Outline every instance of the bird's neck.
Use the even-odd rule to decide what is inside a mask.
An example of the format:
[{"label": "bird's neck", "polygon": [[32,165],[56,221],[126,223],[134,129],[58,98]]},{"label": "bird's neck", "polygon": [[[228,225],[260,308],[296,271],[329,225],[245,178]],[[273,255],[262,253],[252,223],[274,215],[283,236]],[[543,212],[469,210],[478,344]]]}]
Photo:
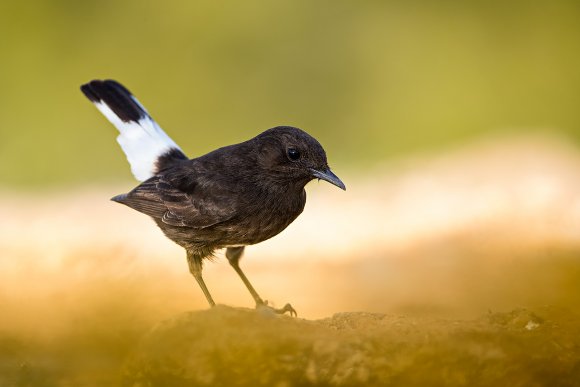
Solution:
[{"label": "bird's neck", "polygon": [[269,191],[273,191],[277,193],[288,195],[301,195],[306,185],[311,179],[302,179],[283,175],[270,174],[263,176],[255,183],[264,189]]}]

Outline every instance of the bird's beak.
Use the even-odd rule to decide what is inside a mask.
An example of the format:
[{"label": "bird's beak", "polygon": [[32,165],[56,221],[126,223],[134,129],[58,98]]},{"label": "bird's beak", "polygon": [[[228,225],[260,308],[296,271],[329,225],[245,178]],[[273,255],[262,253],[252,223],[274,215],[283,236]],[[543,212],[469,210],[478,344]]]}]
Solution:
[{"label": "bird's beak", "polygon": [[342,190],[346,190],[346,187],[344,183],[328,168],[324,170],[321,170],[311,169],[312,175],[316,178],[327,181],[328,182],[342,189]]}]

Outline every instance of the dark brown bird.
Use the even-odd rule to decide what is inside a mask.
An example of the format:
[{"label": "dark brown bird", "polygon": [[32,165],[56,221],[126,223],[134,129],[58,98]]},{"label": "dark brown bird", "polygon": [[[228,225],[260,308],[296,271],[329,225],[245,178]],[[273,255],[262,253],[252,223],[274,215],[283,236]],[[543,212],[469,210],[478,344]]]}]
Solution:
[{"label": "dark brown bird", "polygon": [[[200,286],[210,305],[215,306],[214,301],[202,278],[202,265],[205,258],[211,257],[215,250],[225,248],[228,261],[241,278],[256,302],[256,307],[268,305],[257,293],[238,265],[245,246],[259,243],[280,233],[302,212],[306,201],[305,184],[314,179],[326,180],[344,190],[346,185],[329,169],[325,152],[318,141],[300,129],[288,126],[274,127],[245,142],[220,148],[200,157],[189,159],[156,123],[132,94],[120,84],[111,80],[94,80],[80,87],[82,91],[120,132],[117,139],[127,157],[134,175],[142,183],[128,193],[115,196],[112,200],[126,205],[153,218],[167,237],[185,248],[190,271]],[[274,309],[277,313],[297,314],[288,303],[284,308]]]}]

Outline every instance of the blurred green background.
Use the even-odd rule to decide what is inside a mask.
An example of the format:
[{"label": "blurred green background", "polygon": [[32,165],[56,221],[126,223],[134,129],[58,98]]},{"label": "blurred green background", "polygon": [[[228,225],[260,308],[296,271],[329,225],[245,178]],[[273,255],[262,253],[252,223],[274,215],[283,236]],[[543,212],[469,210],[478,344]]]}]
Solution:
[{"label": "blurred green background", "polygon": [[444,1],[185,1],[1,1],[0,12],[0,187],[24,188],[131,179],[123,154],[114,141],[115,131],[78,90],[80,84],[97,77],[118,79],[134,92],[160,124],[192,158],[225,144],[242,141],[272,126],[289,123],[309,131],[324,144],[335,168],[356,170],[402,154],[460,143],[489,133],[512,131],[538,131],[561,132],[577,144],[580,140],[580,3],[576,1],[496,1],[474,2]]}]

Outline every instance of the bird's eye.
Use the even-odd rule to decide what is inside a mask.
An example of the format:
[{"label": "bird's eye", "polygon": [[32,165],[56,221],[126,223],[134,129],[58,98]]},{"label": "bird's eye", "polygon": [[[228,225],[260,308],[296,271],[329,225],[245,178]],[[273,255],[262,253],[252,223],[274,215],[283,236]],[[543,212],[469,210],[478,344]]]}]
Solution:
[{"label": "bird's eye", "polygon": [[293,148],[289,148],[287,151],[287,152],[289,159],[294,161],[298,160],[301,156],[300,152],[297,149]]}]

